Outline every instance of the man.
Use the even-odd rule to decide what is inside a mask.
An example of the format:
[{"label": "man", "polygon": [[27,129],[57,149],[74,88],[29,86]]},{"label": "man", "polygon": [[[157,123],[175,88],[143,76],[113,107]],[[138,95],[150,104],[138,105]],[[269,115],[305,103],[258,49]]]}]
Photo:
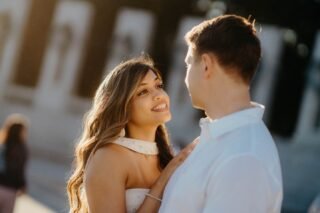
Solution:
[{"label": "man", "polygon": [[188,32],[185,37],[189,48],[186,58],[187,72],[185,81],[189,91],[194,107],[205,111],[207,118],[200,119],[201,133],[199,139],[199,143],[189,157],[176,171],[171,178],[165,190],[160,212],[172,213],[280,213],[283,195],[281,171],[278,154],[273,140],[268,130],[262,120],[264,106],[251,102],[249,91],[249,85],[259,62],[261,51],[260,42],[256,34],[253,24],[241,17],[233,15],[224,15],[201,23]]}]

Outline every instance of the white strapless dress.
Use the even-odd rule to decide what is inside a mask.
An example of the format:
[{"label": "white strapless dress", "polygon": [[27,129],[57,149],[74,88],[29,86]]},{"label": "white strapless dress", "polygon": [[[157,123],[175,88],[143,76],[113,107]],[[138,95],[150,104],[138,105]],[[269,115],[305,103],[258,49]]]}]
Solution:
[{"label": "white strapless dress", "polygon": [[143,202],[145,198],[145,194],[149,192],[150,189],[140,188],[134,188],[132,189],[127,189],[126,192],[126,205],[127,213],[135,213],[140,206]]}]

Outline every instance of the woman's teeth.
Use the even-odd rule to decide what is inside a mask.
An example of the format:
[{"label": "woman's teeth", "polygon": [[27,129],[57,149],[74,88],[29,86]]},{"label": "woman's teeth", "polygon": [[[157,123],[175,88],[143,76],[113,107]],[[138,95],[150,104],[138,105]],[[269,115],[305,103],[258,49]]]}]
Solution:
[{"label": "woman's teeth", "polygon": [[161,104],[157,106],[152,109],[152,110],[156,111],[163,110],[167,108],[167,105],[165,104]]}]

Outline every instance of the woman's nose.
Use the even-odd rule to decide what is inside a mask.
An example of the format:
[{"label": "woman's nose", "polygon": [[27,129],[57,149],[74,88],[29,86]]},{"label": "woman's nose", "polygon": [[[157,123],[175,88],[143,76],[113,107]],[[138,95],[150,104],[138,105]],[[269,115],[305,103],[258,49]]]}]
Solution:
[{"label": "woman's nose", "polygon": [[153,99],[156,100],[160,100],[164,95],[162,91],[155,91],[154,94]]}]

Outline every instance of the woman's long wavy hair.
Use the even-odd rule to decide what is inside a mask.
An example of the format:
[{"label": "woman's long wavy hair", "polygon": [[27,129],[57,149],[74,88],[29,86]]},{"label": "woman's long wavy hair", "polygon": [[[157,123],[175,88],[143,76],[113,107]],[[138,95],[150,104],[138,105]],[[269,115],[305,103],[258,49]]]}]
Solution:
[{"label": "woman's long wavy hair", "polygon": [[[70,208],[70,212],[88,212],[86,197],[83,192],[84,173],[86,165],[90,156],[95,153],[98,149],[115,140],[119,137],[121,130],[125,128],[129,120],[130,106],[132,98],[139,85],[150,69],[161,79],[160,72],[155,68],[151,59],[146,57],[141,57],[126,61],[113,69],[106,77],[97,90],[95,95],[92,107],[85,116],[84,121],[84,128],[83,133],[77,146],[75,152],[75,169],[68,182],[67,186]],[[160,125],[156,131],[156,141],[159,151],[159,166],[162,170],[173,157],[170,147],[167,132],[164,125]]]}]

